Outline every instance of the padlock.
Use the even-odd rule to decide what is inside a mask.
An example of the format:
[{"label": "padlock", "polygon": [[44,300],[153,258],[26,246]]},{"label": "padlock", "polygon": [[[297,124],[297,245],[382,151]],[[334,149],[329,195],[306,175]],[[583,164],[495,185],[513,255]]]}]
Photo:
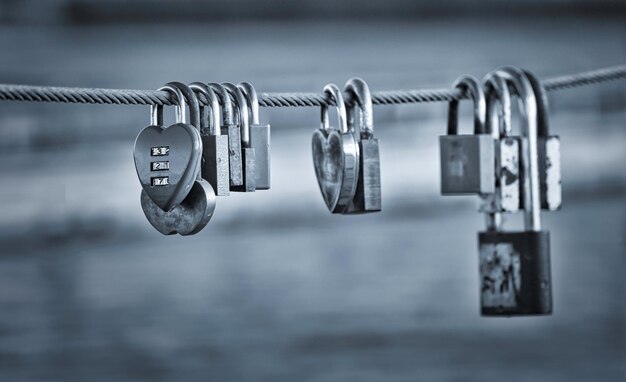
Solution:
[{"label": "padlock", "polygon": [[243,185],[243,170],[241,140],[241,128],[236,122],[233,110],[232,101],[226,88],[219,84],[215,83],[209,83],[208,86],[212,88],[221,101],[223,116],[223,122],[221,134],[228,136],[229,152],[229,166],[230,188],[241,186]]},{"label": "padlock", "polygon": [[323,104],[321,111],[321,127],[314,132],[312,139],[312,152],[314,168],[318,184],[325,203],[331,213],[343,213],[351,203],[356,192],[359,174],[359,147],[355,135],[348,129],[346,108],[341,90],[335,84],[327,84],[324,88],[324,93],[327,97],[335,102],[338,118],[339,128],[331,128],[329,121],[329,106]]},{"label": "padlock", "polygon": [[520,144],[519,137],[512,136],[511,111],[511,98],[506,80],[494,72],[487,75],[484,81],[487,108],[486,131],[490,133],[496,141],[495,152],[495,193],[482,196],[481,212],[494,213],[518,211],[520,207],[519,156]]},{"label": "padlock", "polygon": [[[199,232],[208,224],[214,212],[216,199],[214,190],[210,184],[202,178],[200,168],[201,160],[197,160],[197,174],[190,191],[182,202],[167,211],[162,210],[148,195],[145,190],[142,190],[140,199],[143,212],[150,224],[162,234],[169,235],[177,233],[183,235],[191,235]],[[181,107],[176,110],[184,115],[184,106],[185,99],[189,106],[190,122],[200,140],[200,110],[197,98],[194,92],[190,87],[178,82],[172,82],[167,85],[167,89],[174,92],[179,100]],[[155,121],[162,121],[162,107],[152,108]],[[202,149],[200,149],[198,157],[201,157]]]},{"label": "padlock", "polygon": [[[348,126],[358,141],[359,153],[359,173],[357,187],[352,201],[344,212],[346,214],[353,214],[375,212],[381,211],[381,189],[379,139],[374,138],[373,109],[371,94],[368,86],[365,81],[359,78],[352,78],[346,82],[344,91],[352,97],[354,103],[348,109]],[[359,122],[356,122],[357,109],[360,115]]]},{"label": "padlock", "polygon": [[549,109],[547,93],[535,75],[529,71],[525,70],[524,72],[532,86],[537,100],[538,128],[538,154],[541,197],[541,204],[542,208],[551,211],[560,209],[562,200],[560,140],[559,136],[549,135]]},{"label": "padlock", "polygon": [[479,233],[479,247],[481,314],[487,316],[551,315],[552,309],[551,276],[550,265],[550,232],[541,229],[540,208],[539,178],[537,158],[537,133],[536,102],[532,86],[524,74],[507,68],[499,70],[512,85],[522,105],[523,128],[522,155],[521,167],[524,203],[528,208],[524,212],[524,220],[525,230],[516,232],[502,232],[501,226],[489,227],[487,231]]},{"label": "padlock", "polygon": [[448,116],[448,134],[439,137],[440,149],[441,185],[441,195],[489,194],[495,192],[495,175],[494,170],[495,154],[493,137],[485,132],[486,107],[485,96],[478,80],[471,76],[462,76],[454,82],[454,87],[470,94],[474,103],[474,135],[458,135],[458,116],[459,100],[454,100],[449,103]]},{"label": "padlock", "polygon": [[250,145],[255,151],[255,182],[257,190],[265,190],[270,189],[271,175],[270,140],[270,124],[260,124],[259,119],[259,106],[258,97],[255,89],[249,82],[242,82],[237,85],[246,97],[249,106],[251,123],[250,124]]},{"label": "padlock", "polygon": [[219,100],[213,89],[201,82],[194,82],[188,86],[196,92],[203,95],[207,99],[210,112],[209,118],[205,118],[205,107],[200,106],[200,130],[203,146],[203,162],[201,171],[202,177],[210,183],[218,196],[228,196],[230,188],[228,141],[228,135],[221,135],[221,113]]},{"label": "padlock", "polygon": [[177,115],[176,117],[177,123],[166,128],[163,127],[163,105],[155,105],[151,106],[151,125],[143,129],[137,137],[134,146],[134,164],[144,192],[164,211],[168,211],[180,204],[190,191],[199,170],[202,151],[202,144],[200,136],[196,128],[189,124],[185,112],[185,100],[181,91],[176,87],[177,83],[172,82],[158,90],[166,90],[176,95],[179,102],[176,108]]},{"label": "padlock", "polygon": [[242,192],[254,192],[256,189],[255,178],[255,149],[250,146],[250,137],[249,114],[247,101],[245,96],[241,90],[235,85],[231,83],[221,83],[228,91],[230,95],[234,100],[237,107],[238,124],[240,128],[242,157],[243,186],[239,186],[231,187],[231,191]]}]

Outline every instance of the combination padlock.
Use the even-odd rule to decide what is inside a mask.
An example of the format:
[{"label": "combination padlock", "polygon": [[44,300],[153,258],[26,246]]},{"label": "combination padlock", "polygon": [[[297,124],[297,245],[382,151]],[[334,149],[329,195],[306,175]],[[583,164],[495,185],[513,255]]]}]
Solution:
[{"label": "combination padlock", "polygon": [[493,137],[485,132],[486,106],[485,96],[478,80],[471,76],[463,76],[456,80],[453,87],[469,93],[474,101],[474,135],[458,135],[458,115],[459,101],[454,100],[449,103],[447,135],[439,136],[440,151],[441,195],[489,194],[495,192],[495,175],[494,170],[495,154]]},{"label": "combination padlock", "polygon": [[560,209],[562,201],[561,172],[560,137],[549,134],[549,109],[547,93],[535,75],[529,71],[523,70],[527,77],[533,88],[537,101],[538,125],[538,142],[539,168],[541,199],[541,205],[542,209],[554,211]]},{"label": "combination padlock", "polygon": [[531,84],[523,73],[506,70],[499,70],[512,85],[522,105],[523,128],[522,155],[521,167],[524,204],[528,207],[524,212],[524,231],[512,232],[501,231],[501,226],[488,227],[487,231],[479,233],[479,247],[481,314],[488,316],[551,315],[552,305],[550,259],[550,236],[548,231],[542,230],[540,215],[540,200],[537,143],[537,134],[536,101]]},{"label": "combination padlock", "polygon": [[255,149],[250,146],[250,137],[249,114],[247,101],[245,96],[241,90],[235,85],[231,83],[222,83],[230,95],[234,99],[237,109],[238,124],[240,128],[241,144],[241,150],[243,181],[243,186],[233,186],[230,191],[241,192],[254,192],[256,189],[255,176],[256,166],[256,154]]},{"label": "combination padlock", "polygon": [[271,175],[270,138],[270,124],[260,124],[259,111],[259,106],[258,97],[255,89],[249,82],[242,82],[237,85],[247,98],[250,113],[249,117],[251,121],[250,126],[250,145],[255,151],[255,182],[257,190],[265,190],[270,189]]},{"label": "combination padlock", "polygon": [[316,177],[324,202],[331,213],[343,213],[351,203],[356,192],[359,173],[359,146],[354,134],[348,129],[346,108],[341,90],[335,84],[327,84],[324,88],[324,94],[335,102],[338,118],[338,128],[331,127],[329,120],[329,106],[324,104],[321,109],[321,127],[314,132],[312,139],[312,156]]},{"label": "combination padlock", "polygon": [[[196,166],[196,176],[190,190],[184,199],[170,210],[163,210],[150,198],[146,191],[142,190],[140,199],[143,212],[150,224],[159,232],[166,235],[179,234],[184,236],[198,233],[208,224],[214,212],[216,201],[216,196],[212,186],[202,178],[200,168],[201,160],[198,160]],[[168,84],[166,88],[175,94],[179,102],[179,118],[184,121],[185,99],[189,106],[190,122],[200,138],[200,109],[195,93],[190,87],[178,82],[173,82]],[[162,121],[163,106],[152,107],[152,112],[156,121]],[[201,157],[202,147],[199,152]],[[183,153],[175,153],[180,156]]]},{"label": "combination padlock", "polygon": [[224,86],[216,83],[209,83],[208,86],[212,88],[221,101],[223,116],[223,122],[221,134],[228,136],[229,154],[229,164],[230,190],[234,187],[241,187],[243,184],[243,170],[241,140],[241,128],[236,122],[231,99],[227,90]]},{"label": "combination padlock", "polygon": [[[356,191],[352,201],[344,212],[346,214],[368,213],[381,211],[381,186],[379,141],[374,136],[373,109],[371,94],[368,86],[365,81],[359,78],[352,78],[346,82],[344,91],[352,96],[354,103],[347,109],[348,119],[348,126],[352,131],[358,141],[359,155],[359,173]],[[357,123],[355,115],[358,111],[360,117]]]},{"label": "combination padlock", "polygon": [[[221,110],[219,100],[213,89],[205,84],[199,82],[195,82],[188,85],[191,89],[205,97],[208,102],[208,107],[200,107],[200,129],[203,146],[203,161],[201,169],[202,177],[208,181],[213,187],[217,196],[228,196],[230,188],[229,161],[229,153],[228,136],[221,133]],[[205,119],[205,109],[209,108],[209,116]]]},{"label": "combination padlock", "polygon": [[197,129],[188,123],[185,112],[185,103],[183,95],[174,81],[159,89],[168,91],[176,95],[179,102],[176,107],[176,123],[166,128],[163,125],[163,106],[151,106],[151,125],[143,129],[136,138],[133,151],[135,167],[144,192],[162,210],[169,211],[182,202],[190,191],[198,173],[201,159],[202,147],[201,139]]}]

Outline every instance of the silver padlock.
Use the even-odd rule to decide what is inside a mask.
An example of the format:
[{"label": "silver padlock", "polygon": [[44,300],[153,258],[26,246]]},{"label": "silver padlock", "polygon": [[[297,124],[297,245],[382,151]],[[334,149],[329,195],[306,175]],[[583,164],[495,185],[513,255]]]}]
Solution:
[{"label": "silver padlock", "polygon": [[539,166],[541,201],[541,207],[546,210],[556,210],[560,209],[562,201],[561,172],[560,137],[549,134],[549,109],[547,93],[535,75],[527,70],[523,70],[531,84],[537,99],[538,127],[538,144]]},{"label": "silver padlock", "polygon": [[511,110],[511,99],[507,81],[495,73],[489,73],[485,79],[485,90],[487,102],[487,111],[486,130],[491,133],[496,141],[495,161],[496,189],[494,194],[483,196],[480,211],[485,212],[517,212],[520,207],[519,157],[520,144],[519,137],[512,136]]},{"label": "silver padlock", "polygon": [[241,143],[241,128],[236,122],[234,115],[232,103],[229,93],[225,87],[216,83],[209,83],[208,86],[212,88],[221,101],[223,117],[223,122],[221,134],[228,136],[229,152],[229,166],[230,188],[243,186],[243,169]]},{"label": "silver padlock", "polygon": [[228,196],[230,188],[228,141],[228,135],[221,135],[221,110],[219,100],[213,89],[203,83],[197,82],[189,84],[189,88],[202,95],[208,100],[209,117],[205,118],[205,112],[207,108],[203,106],[200,109],[200,130],[203,146],[203,161],[201,171],[202,177],[210,183],[218,196]]},{"label": "silver padlock", "polygon": [[525,211],[524,218],[525,230],[515,232],[503,232],[500,226],[488,227],[487,231],[479,233],[479,255],[481,286],[481,314],[492,316],[531,315],[552,314],[552,304],[550,258],[550,231],[542,230],[540,216],[540,187],[537,144],[537,105],[532,86],[523,72],[510,68],[505,68],[496,72],[504,76],[512,85],[519,98],[523,118],[521,168],[524,205],[528,207]]},{"label": "silver padlock", "polygon": [[[351,96],[353,103],[348,109],[348,126],[352,131],[358,141],[360,162],[357,188],[353,199],[344,213],[349,214],[376,212],[381,211],[381,187],[379,141],[374,136],[373,109],[371,94],[368,86],[365,81],[359,78],[352,78],[346,82],[344,91]],[[360,115],[359,122],[355,122],[357,110]]]},{"label": "silver padlock", "polygon": [[469,92],[474,102],[474,134],[468,135],[458,135],[458,115],[459,101],[454,100],[449,103],[448,122],[448,134],[439,137],[440,149],[441,183],[441,195],[489,194],[495,192],[495,175],[494,170],[495,154],[493,137],[485,132],[486,104],[484,93],[478,80],[471,76],[462,76],[454,82],[454,88]]},{"label": "silver padlock", "polygon": [[250,146],[250,136],[249,115],[248,104],[245,96],[241,90],[235,85],[231,83],[221,83],[228,91],[230,95],[234,100],[237,107],[237,113],[240,129],[242,153],[243,186],[232,187],[230,191],[243,192],[253,192],[256,190],[255,163],[256,163],[255,156],[256,156],[255,149]]},{"label": "silver padlock", "polygon": [[258,97],[255,89],[249,82],[242,82],[237,85],[245,95],[249,105],[251,123],[250,124],[250,145],[255,151],[255,181],[257,190],[265,190],[270,189],[271,175],[270,140],[270,124],[260,124],[259,119],[259,106]]}]

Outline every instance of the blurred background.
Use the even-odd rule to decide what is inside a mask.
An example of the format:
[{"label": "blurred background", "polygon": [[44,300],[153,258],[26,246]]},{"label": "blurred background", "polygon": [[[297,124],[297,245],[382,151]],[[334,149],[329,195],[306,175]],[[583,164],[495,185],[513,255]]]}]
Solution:
[{"label": "blurred background", "polygon": [[[626,379],[626,171],[626,93],[623,81],[550,93],[552,132],[562,137],[563,210],[543,214],[544,226],[551,231],[554,314],[546,317],[484,318],[479,315],[477,232],[484,228],[475,197],[440,197],[439,188],[438,136],[446,131],[445,103],[374,107],[376,132],[381,144],[383,212],[366,216],[330,216],[319,193],[310,156],[310,136],[319,123],[318,108],[261,109],[261,119],[272,124],[272,190],[220,198],[212,222],[194,237],[163,237],[143,217],[132,156],[133,138],[149,121],[149,107],[0,102],[0,156],[2,163],[0,230],[0,380],[52,381],[56,380],[377,381],[453,380],[460,381],[613,381]],[[0,82],[14,84],[155,89],[169,81],[251,81],[259,91],[319,91],[330,81],[342,86],[350,76],[363,76],[373,90],[447,87],[462,73],[481,77],[502,64],[528,68],[543,78],[621,64],[626,61],[626,5],[623,1],[597,0],[502,1],[314,0],[306,2],[248,1],[0,0]],[[471,105],[462,105],[464,128],[470,129]],[[511,217],[508,228],[521,228],[519,217]]]}]

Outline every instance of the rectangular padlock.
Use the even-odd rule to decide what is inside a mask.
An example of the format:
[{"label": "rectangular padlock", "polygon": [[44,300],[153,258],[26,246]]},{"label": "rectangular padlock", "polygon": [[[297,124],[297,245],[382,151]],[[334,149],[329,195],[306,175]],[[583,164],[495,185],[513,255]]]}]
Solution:
[{"label": "rectangular padlock", "polygon": [[550,236],[548,231],[499,232],[495,231],[479,232],[479,247],[481,314],[487,316],[546,315],[552,313],[551,269],[550,271]]},{"label": "rectangular padlock", "polygon": [[439,137],[440,147],[441,195],[489,194],[495,192],[495,184],[494,161],[495,156],[494,141],[490,134],[477,134],[473,135],[445,135]]},{"label": "rectangular padlock", "polygon": [[538,160],[540,180],[541,206],[544,210],[556,210],[560,209],[562,200],[561,177],[560,138],[556,136],[540,137],[538,139]]},{"label": "rectangular padlock", "polygon": [[243,186],[244,181],[243,178],[242,148],[241,143],[241,135],[239,125],[227,125],[222,128],[222,134],[227,134],[228,138],[229,156],[230,183],[231,187]]},{"label": "rectangular padlock", "polygon": [[359,140],[360,161],[359,166],[359,176],[355,195],[344,214],[354,214],[381,211],[381,190],[380,167],[379,144],[378,139],[372,137]]},{"label": "rectangular padlock", "polygon": [[208,181],[214,188],[216,195],[221,196],[228,196],[230,191],[229,160],[229,140],[227,135],[202,135],[203,147],[203,154],[204,162],[202,168],[202,177]]},{"label": "rectangular padlock", "polygon": [[496,162],[495,166],[496,180],[495,192],[492,194],[487,194],[481,195],[479,211],[488,213],[511,212],[515,212],[519,211],[520,205],[520,182],[519,163],[520,147],[519,140],[515,137],[505,137],[495,141]]},{"label": "rectangular padlock", "polygon": [[243,148],[242,154],[243,172],[243,185],[241,186],[231,187],[231,191],[240,192],[253,192],[256,190],[255,179],[255,150],[252,148]]},{"label": "rectangular padlock", "polygon": [[271,161],[270,154],[270,124],[250,124],[250,146],[255,150],[255,177],[256,189],[266,190],[270,188],[270,179],[271,181],[270,166]]}]

